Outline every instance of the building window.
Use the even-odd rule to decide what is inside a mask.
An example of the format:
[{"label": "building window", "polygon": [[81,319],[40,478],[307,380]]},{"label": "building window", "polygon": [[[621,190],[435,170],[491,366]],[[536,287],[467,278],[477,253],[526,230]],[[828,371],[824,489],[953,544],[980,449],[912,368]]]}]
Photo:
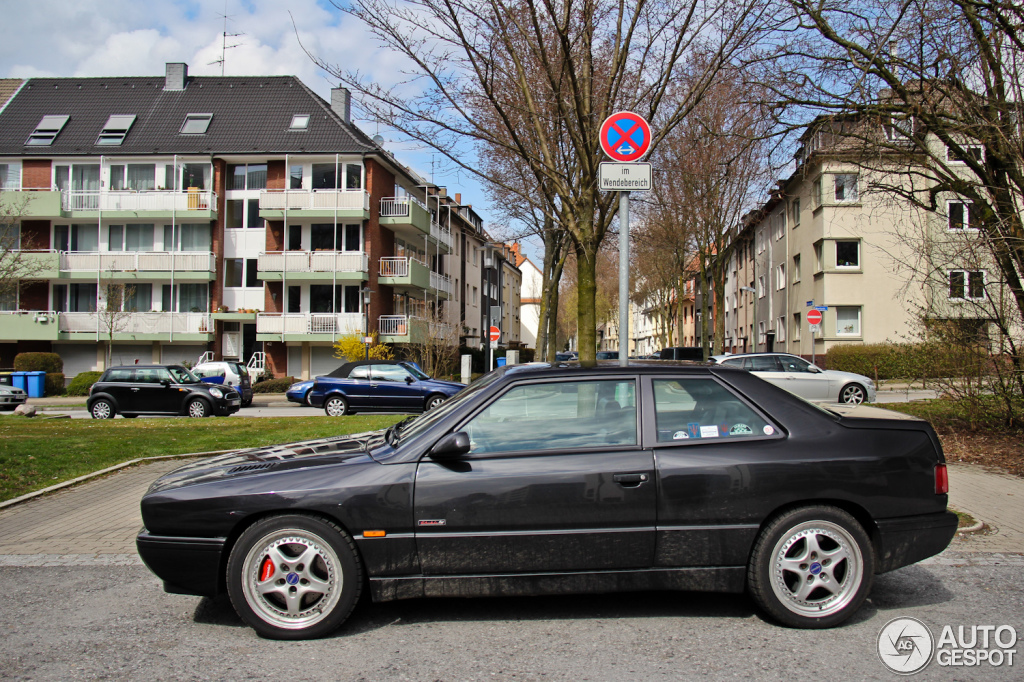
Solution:
[{"label": "building window", "polygon": [[861,333],[861,311],[860,307],[854,306],[840,306],[835,308],[836,314],[836,334],[839,336],[859,336]]},{"label": "building window", "polygon": [[766,326],[764,321],[758,321],[758,343],[763,345],[766,341]]},{"label": "building window", "polygon": [[31,134],[26,142],[26,146],[50,146],[55,138],[60,132],[70,117],[66,115],[47,115],[42,117],[39,123]]},{"label": "building window", "polygon": [[884,127],[886,139],[893,142],[904,141],[908,139],[912,136],[914,129],[914,118],[897,115],[891,115],[888,122]]},{"label": "building window", "polygon": [[823,204],[823,187],[822,180],[819,176],[813,183],[812,188],[812,194],[813,208],[817,209]]},{"label": "building window", "polygon": [[836,251],[836,268],[860,268],[859,255],[859,241],[835,241]]},{"label": "building window", "polygon": [[814,245],[815,263],[815,272],[821,272],[823,269],[823,246],[822,242],[819,242]]},{"label": "building window", "polygon": [[949,272],[949,298],[956,300],[980,300],[985,298],[984,271],[953,270]]},{"label": "building window", "polygon": [[258,259],[246,259],[246,281],[245,286],[249,288],[262,288],[262,283],[258,276]]},{"label": "building window", "polygon": [[136,115],[111,115],[102,129],[95,143],[98,146],[120,146],[123,142],[129,130],[136,119]]},{"label": "building window", "polygon": [[776,266],[776,290],[781,290],[785,289],[786,281],[785,264],[780,264]]},{"label": "building window", "polygon": [[21,231],[19,223],[6,223],[0,222],[0,253],[4,254],[6,261],[6,253],[13,251],[17,251],[21,249]]},{"label": "building window", "polygon": [[108,230],[108,251],[140,251],[151,252],[154,248],[154,224],[128,224],[126,225],[109,225]]},{"label": "building window", "polygon": [[290,167],[290,178],[289,189],[303,189],[303,165],[295,165]]},{"label": "building window", "polygon": [[801,217],[800,204],[800,198],[794,198],[791,202],[790,209],[791,207],[791,219],[793,228],[799,226]]},{"label": "building window", "polygon": [[0,166],[0,190],[20,190],[21,186],[20,177],[21,179],[20,167],[15,164],[2,163]]},{"label": "building window", "polygon": [[837,203],[852,203],[859,201],[858,188],[858,174],[838,174],[834,176],[834,198]]},{"label": "building window", "polygon": [[229,185],[226,189],[233,190],[261,190],[266,188],[267,178],[267,164],[263,164],[233,165],[229,165],[227,170],[229,178]]},{"label": "building window", "polygon": [[308,127],[310,116],[305,114],[296,114],[292,117],[289,129],[295,131],[306,130]]},{"label": "building window", "polygon": [[801,333],[802,317],[801,313],[798,312],[793,314],[793,324],[792,337],[794,341],[799,341],[801,337]]},{"label": "building window", "polygon": [[243,259],[236,258],[232,259],[224,259],[224,286],[227,288],[238,288],[242,287],[243,279]]},{"label": "building window", "polygon": [[977,144],[962,144],[958,146],[963,151],[959,152],[949,147],[946,150],[946,157],[948,162],[959,163],[965,163],[968,158],[981,163],[984,159],[984,149],[983,145]]},{"label": "building window", "polygon": [[180,134],[191,135],[201,135],[206,133],[213,116],[213,113],[188,113],[180,129]]},{"label": "building window", "polygon": [[776,342],[785,342],[786,338],[786,332],[785,317],[781,316],[776,319]]},{"label": "building window", "polygon": [[765,294],[765,276],[761,274],[758,278],[758,282],[757,286],[758,292],[758,297],[763,298]]},{"label": "building window", "polygon": [[978,229],[975,218],[975,212],[972,208],[972,204],[968,202],[956,202],[948,202],[947,206],[948,222],[948,230],[960,230],[967,229],[976,230]]},{"label": "building window", "polygon": [[801,256],[798,254],[793,256],[793,265],[792,270],[793,278],[792,280],[794,284],[800,282],[800,274]]}]

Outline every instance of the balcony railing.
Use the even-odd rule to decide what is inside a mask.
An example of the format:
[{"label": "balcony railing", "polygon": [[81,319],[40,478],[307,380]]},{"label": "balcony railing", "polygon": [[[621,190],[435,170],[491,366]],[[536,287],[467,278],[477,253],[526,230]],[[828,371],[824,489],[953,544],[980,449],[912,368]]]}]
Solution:
[{"label": "balcony railing", "polygon": [[452,248],[452,237],[450,229],[448,226],[444,226],[432,221],[430,227],[430,233],[433,238],[446,246],[450,251]]},{"label": "balcony railing", "polygon": [[412,326],[427,330],[430,336],[437,339],[451,339],[455,331],[455,326],[447,323],[429,322],[422,317],[403,315],[391,315],[378,317],[378,332],[380,336],[406,336],[411,335]]},{"label": "balcony railing", "polygon": [[89,271],[135,271],[139,272],[158,271],[214,272],[215,268],[215,260],[212,252],[172,252],[126,251],[124,252],[60,252],[60,270],[64,272]]},{"label": "balcony railing", "polygon": [[104,336],[112,331],[116,334],[169,334],[173,333],[194,334],[212,333],[214,328],[210,315],[205,313],[133,312],[115,314],[88,312],[61,312],[58,316],[58,328],[60,332],[79,333],[99,333]]},{"label": "balcony railing", "polygon": [[378,317],[378,333],[382,336],[404,336],[408,335],[410,318],[404,315],[389,315]]},{"label": "balcony railing", "polygon": [[369,211],[369,194],[364,190],[348,190],[320,189],[318,190],[265,190],[260,193],[260,209],[267,210],[286,210],[290,209],[303,210],[342,210]]},{"label": "balcony railing", "polygon": [[415,261],[424,267],[428,266],[417,259],[413,259],[406,257],[383,257],[379,259],[379,275],[383,277],[410,277],[410,260]]},{"label": "balcony railing", "polygon": [[368,258],[365,252],[305,251],[288,251],[286,252],[261,252],[258,257],[258,269],[262,271],[287,272],[297,273],[304,272],[368,272]]},{"label": "balcony railing", "polygon": [[451,278],[446,275],[442,275],[432,271],[430,273],[430,287],[436,290],[451,295],[452,293],[452,287]]},{"label": "balcony railing", "polygon": [[411,214],[411,204],[416,204],[425,210],[429,210],[421,201],[414,197],[406,196],[404,197],[387,197],[381,199],[380,212],[380,217],[409,217]]},{"label": "balcony railing", "polygon": [[257,317],[257,333],[264,334],[357,334],[362,333],[364,316],[360,313],[259,313]]},{"label": "balcony railing", "polygon": [[163,190],[141,191],[86,191],[64,190],[61,197],[62,210],[67,211],[205,211],[216,210],[216,192],[201,190],[180,192]]}]

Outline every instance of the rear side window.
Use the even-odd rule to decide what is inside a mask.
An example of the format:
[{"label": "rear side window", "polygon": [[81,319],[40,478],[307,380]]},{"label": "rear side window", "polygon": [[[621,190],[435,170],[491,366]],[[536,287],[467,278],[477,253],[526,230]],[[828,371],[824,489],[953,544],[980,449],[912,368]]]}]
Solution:
[{"label": "rear side window", "polygon": [[348,378],[353,379],[369,379],[369,366],[364,365],[354,368],[349,374]]},{"label": "rear side window", "polygon": [[753,356],[745,360],[744,367],[752,371],[773,372],[781,371],[778,361],[774,356]]},{"label": "rear side window", "polygon": [[136,383],[146,383],[157,384],[164,380],[171,380],[170,373],[164,368],[140,368],[136,370]]},{"label": "rear side window", "polygon": [[670,442],[761,437],[774,435],[778,432],[774,427],[724,387],[712,379],[656,379],[652,381],[653,388],[658,442]]},{"label": "rear side window", "polygon": [[118,368],[109,370],[103,380],[106,382],[130,382],[132,379],[132,374],[133,370],[130,368]]}]

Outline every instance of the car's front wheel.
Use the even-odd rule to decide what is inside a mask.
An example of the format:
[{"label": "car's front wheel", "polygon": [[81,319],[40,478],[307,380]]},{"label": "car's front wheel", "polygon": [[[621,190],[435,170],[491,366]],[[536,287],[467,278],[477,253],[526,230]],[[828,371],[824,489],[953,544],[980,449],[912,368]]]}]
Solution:
[{"label": "car's front wheel", "polygon": [[112,403],[105,399],[99,399],[93,403],[90,411],[93,419],[111,419],[117,414]]},{"label": "car's front wheel", "polygon": [[866,399],[866,391],[860,384],[852,383],[843,387],[843,388],[840,394],[840,402],[848,404],[862,404]]},{"label": "car's front wheel", "polygon": [[751,595],[758,605],[773,618],[788,626],[804,628],[826,628],[836,626],[852,616],[862,604],[870,590],[873,578],[874,557],[872,545],[866,532],[852,516],[839,508],[827,506],[812,506],[791,510],[773,519],[761,532],[755,543],[748,569],[748,584]]},{"label": "car's front wheel", "polygon": [[187,409],[187,413],[190,418],[203,418],[209,416],[211,412],[209,405],[202,398],[195,398],[188,403]]},{"label": "car's front wheel", "polygon": [[339,396],[332,396],[325,401],[324,406],[325,413],[329,416],[334,417],[343,416],[348,413],[348,405],[346,400]]},{"label": "car's front wheel", "polygon": [[362,587],[362,569],[351,537],[336,524],[317,517],[293,514],[269,517],[254,524],[242,534],[230,553],[227,570],[227,586],[231,601],[239,616],[262,636],[274,639],[305,639],[325,636],[341,625],[348,617],[358,600]]},{"label": "car's front wheel", "polygon": [[308,389],[305,393],[303,401],[307,406],[313,406],[311,401],[311,397],[312,389]]},{"label": "car's front wheel", "polygon": [[429,396],[426,402],[426,410],[428,411],[438,407],[445,402],[446,398],[442,395],[435,394],[430,396]]}]

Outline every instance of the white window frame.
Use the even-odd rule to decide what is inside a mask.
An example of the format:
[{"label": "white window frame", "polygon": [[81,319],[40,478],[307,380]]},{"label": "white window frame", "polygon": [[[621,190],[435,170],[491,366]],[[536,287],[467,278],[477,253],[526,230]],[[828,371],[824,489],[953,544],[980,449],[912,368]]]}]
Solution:
[{"label": "white window frame", "polygon": [[[987,272],[983,270],[951,269],[946,272],[946,288],[948,301],[979,301],[986,300],[987,296],[986,290],[987,286]],[[955,297],[949,294],[952,285],[951,278],[954,273],[960,273],[964,275],[963,289],[964,293],[964,297]],[[970,276],[974,273],[980,273],[982,278],[982,288],[980,296],[971,296]]]},{"label": "white window frame", "polygon": [[[860,306],[837,306],[835,309],[836,336],[855,337],[862,337],[862,310]],[[852,309],[857,311],[857,316],[856,329],[852,331],[845,331],[840,329],[840,319],[839,310]]]},{"label": "white window frame", "polygon": [[[973,208],[973,203],[968,200],[957,199],[959,200],[950,200],[946,202],[947,209],[946,216],[947,214],[946,228],[948,232],[959,233],[969,231],[975,232],[979,231],[977,227],[972,227]],[[960,228],[954,228],[951,221],[952,215],[952,205],[959,205],[963,206],[964,214],[964,219]]]},{"label": "white window frame", "polygon": [[[916,128],[916,119],[912,116],[904,118],[894,114],[889,116],[888,123],[883,125],[885,132],[886,139],[892,142],[906,141],[912,138]],[[909,130],[901,129],[900,124],[909,123]]]},{"label": "white window frame", "polygon": [[786,323],[785,316],[779,316],[776,321],[776,342],[786,342]]},{"label": "white window frame", "polygon": [[766,325],[764,321],[758,321],[758,344],[762,344],[766,343]]},{"label": "white window frame", "polygon": [[814,244],[815,264],[815,273],[824,271],[824,253],[823,244],[825,243],[820,241]]},{"label": "white window frame", "polygon": [[765,296],[766,284],[765,279],[765,275],[760,275],[757,282],[758,298],[762,298]]},{"label": "white window frame", "polygon": [[[836,204],[854,204],[859,203],[860,199],[859,194],[859,173],[837,173],[833,175],[833,199]],[[844,189],[844,197],[839,199],[840,178],[852,178],[853,178],[852,192],[853,196],[846,196],[847,190],[850,186],[844,181],[842,185]]]},{"label": "white window frame", "polygon": [[[958,145],[965,150],[979,149],[981,152],[977,161],[982,164],[985,160],[985,149],[983,144],[977,143],[963,143],[965,144]],[[946,159],[947,163],[961,165],[966,165],[967,162],[963,160],[954,158],[952,155],[952,151],[947,144],[946,149]]]},{"label": "white window frame", "polygon": [[0,165],[7,166],[7,177],[6,182],[0,185],[0,190],[11,191],[20,191],[22,188],[22,165],[21,160],[5,160]]},{"label": "white window frame", "polygon": [[785,289],[787,284],[786,280],[785,263],[776,264],[776,290],[780,291]]},{"label": "white window frame", "polygon": [[799,341],[801,338],[801,326],[803,321],[801,312],[797,312],[793,314],[794,326],[792,337],[792,341]]},{"label": "white window frame", "polygon": [[794,197],[790,203],[790,208],[792,223],[792,228],[797,228],[800,224],[800,215],[801,209],[799,197]]},{"label": "white window frame", "polygon": [[[213,113],[187,113],[179,130],[179,134],[184,135],[205,135],[208,131],[210,124],[214,115]],[[198,130],[186,132],[186,128],[191,123],[199,124],[205,121],[205,125],[202,126],[202,130]]]},{"label": "white window frame", "polygon": [[812,209],[819,209],[823,204],[823,176],[820,176],[814,180],[812,184]]},{"label": "white window frame", "polygon": [[[855,239],[837,239],[834,241],[835,255],[835,265],[836,269],[853,270],[859,270],[862,266],[862,256],[860,246],[860,241]],[[857,247],[857,263],[854,265],[839,265],[838,248],[840,243],[854,243]]]},{"label": "white window frame", "polygon": [[793,262],[792,275],[793,276],[792,283],[795,284],[801,282],[801,275],[800,271],[801,267],[801,254],[794,254],[793,258]]}]

